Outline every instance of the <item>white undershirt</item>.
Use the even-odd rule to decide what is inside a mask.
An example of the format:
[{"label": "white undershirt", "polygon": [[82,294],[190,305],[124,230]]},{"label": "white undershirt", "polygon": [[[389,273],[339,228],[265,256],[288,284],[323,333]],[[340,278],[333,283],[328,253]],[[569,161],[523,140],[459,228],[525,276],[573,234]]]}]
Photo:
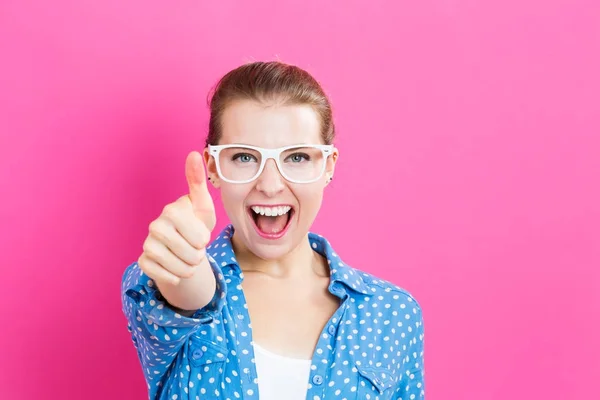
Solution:
[{"label": "white undershirt", "polygon": [[271,352],[254,343],[255,361],[258,380],[259,400],[305,400],[308,387],[308,381],[310,373],[311,360],[298,359],[285,357]]}]

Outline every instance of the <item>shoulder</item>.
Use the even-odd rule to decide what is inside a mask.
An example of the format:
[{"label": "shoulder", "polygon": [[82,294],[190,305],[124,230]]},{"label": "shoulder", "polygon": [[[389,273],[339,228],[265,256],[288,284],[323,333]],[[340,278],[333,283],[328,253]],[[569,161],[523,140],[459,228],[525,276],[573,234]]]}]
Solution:
[{"label": "shoulder", "polygon": [[382,334],[386,337],[396,337],[400,340],[410,341],[406,345],[422,343],[424,335],[424,320],[422,307],[413,294],[404,288],[366,272],[352,268],[355,275],[359,276],[363,284],[364,293],[351,295],[354,313],[358,318],[359,323],[373,328],[377,325],[377,332]]},{"label": "shoulder", "polygon": [[335,251],[328,240],[324,236],[314,233],[309,233],[309,238],[312,248],[323,255],[327,260],[331,269],[331,280],[344,283],[347,287],[351,288],[361,301],[370,301],[370,297],[375,297],[376,301],[385,301],[384,307],[390,307],[411,308],[414,313],[421,313],[421,305],[409,291],[389,281],[385,280],[345,263]]},{"label": "shoulder", "polygon": [[362,280],[365,284],[370,297],[377,301],[385,302],[386,305],[403,308],[413,308],[415,313],[421,313],[422,309],[420,304],[412,293],[406,289],[391,282],[356,268],[350,267]]}]

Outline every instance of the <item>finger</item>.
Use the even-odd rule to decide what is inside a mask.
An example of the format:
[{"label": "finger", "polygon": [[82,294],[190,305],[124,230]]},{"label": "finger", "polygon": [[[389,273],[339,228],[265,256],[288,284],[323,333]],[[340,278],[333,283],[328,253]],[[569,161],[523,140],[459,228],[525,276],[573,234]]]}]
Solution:
[{"label": "finger", "polygon": [[180,278],[190,278],[193,274],[196,268],[186,263],[174,254],[162,243],[150,234],[146,240],[145,248],[144,250],[147,257],[161,266],[172,274]]},{"label": "finger", "polygon": [[214,204],[207,187],[205,171],[201,155],[197,152],[193,151],[188,156],[186,160],[186,177],[189,189],[189,196],[196,216],[202,220],[210,231],[212,231],[216,223]]},{"label": "finger", "polygon": [[184,202],[184,206],[169,210],[164,213],[165,217],[183,239],[191,246],[197,250],[204,249],[208,244],[211,237],[211,233],[204,222],[203,222],[191,212],[189,210],[191,206],[189,197],[185,196],[178,201]]},{"label": "finger", "polygon": [[[167,219],[166,215],[164,218],[160,218],[152,222],[149,229],[150,235],[166,246],[170,251],[187,264],[191,266],[199,265],[204,258],[205,254],[202,250],[207,245],[210,238],[210,232],[206,235],[200,233],[188,227],[190,222],[183,224],[185,228],[186,234],[194,236],[189,242],[175,227],[173,222]],[[201,229],[207,230],[203,223],[198,222],[197,225],[200,225]],[[187,231],[191,231],[189,234]]]},{"label": "finger", "polygon": [[156,282],[165,282],[169,283],[173,285],[178,285],[182,279],[172,274],[154,261],[143,254],[138,261],[138,264],[144,273],[149,277]]}]

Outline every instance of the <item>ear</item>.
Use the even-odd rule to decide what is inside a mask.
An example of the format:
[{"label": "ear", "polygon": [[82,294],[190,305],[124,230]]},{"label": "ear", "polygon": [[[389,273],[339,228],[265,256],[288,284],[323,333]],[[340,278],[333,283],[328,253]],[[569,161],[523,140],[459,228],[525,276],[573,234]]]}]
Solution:
[{"label": "ear", "polygon": [[213,156],[210,155],[208,148],[205,148],[203,154],[204,159],[206,167],[207,178],[212,184],[216,189],[220,188],[220,180],[218,176],[216,165],[216,161]]},{"label": "ear", "polygon": [[325,175],[326,183],[329,183],[333,178],[334,173],[336,164],[339,157],[339,150],[335,147],[332,152],[327,159],[326,166]]}]

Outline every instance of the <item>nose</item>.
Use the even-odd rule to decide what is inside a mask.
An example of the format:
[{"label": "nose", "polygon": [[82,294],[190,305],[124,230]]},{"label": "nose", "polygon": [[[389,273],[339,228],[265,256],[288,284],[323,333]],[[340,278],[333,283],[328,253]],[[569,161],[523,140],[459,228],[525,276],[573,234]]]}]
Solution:
[{"label": "nose", "polygon": [[257,179],[256,189],[262,192],[269,197],[273,197],[279,193],[285,188],[285,184],[284,179],[277,167],[275,160],[271,159],[266,161],[264,168],[262,172]]}]

